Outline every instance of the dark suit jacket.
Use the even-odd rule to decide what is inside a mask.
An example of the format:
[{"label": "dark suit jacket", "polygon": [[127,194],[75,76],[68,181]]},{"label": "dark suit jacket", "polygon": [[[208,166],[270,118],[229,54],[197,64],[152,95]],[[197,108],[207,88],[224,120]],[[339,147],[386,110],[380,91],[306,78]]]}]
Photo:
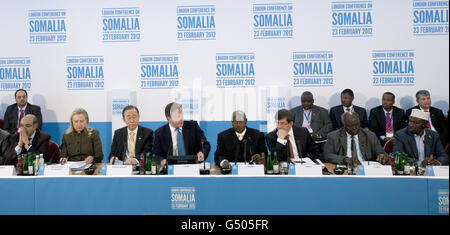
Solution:
[{"label": "dark suit jacket", "polygon": [[[370,110],[369,123],[369,129],[376,134],[377,137],[380,138],[380,136],[386,136],[386,117],[382,106],[380,105]],[[405,114],[404,110],[393,106],[393,108],[391,112],[392,113],[393,123],[393,131],[395,132],[405,127],[406,127]],[[380,139],[379,139],[382,146],[385,142]]]},{"label": "dark suit jacket", "polygon": [[[42,152],[45,162],[49,162],[50,160],[49,147],[50,139],[50,135],[37,129],[34,137],[32,141],[32,145],[30,149],[27,151],[25,147],[23,145],[21,153],[19,155],[28,153],[28,152],[36,154],[41,154]],[[20,133],[16,133],[12,135],[13,145],[14,149],[17,145],[19,141],[20,137]],[[14,161],[13,165],[17,163],[17,158],[15,157],[13,161]]]},{"label": "dark suit jacket", "polygon": [[[203,152],[206,160],[210,151],[210,143],[206,139],[203,132],[196,121],[184,121],[182,129],[183,140],[185,148],[185,155],[197,155],[198,152]],[[172,138],[170,130],[169,123],[159,128],[155,132],[155,139],[153,147],[153,153],[157,158],[157,162],[159,163],[169,155],[173,155],[173,149]],[[201,139],[204,139],[205,141],[202,149]]]},{"label": "dark suit jacket", "polygon": [[[332,131],[332,123],[328,115],[328,111],[324,108],[314,105],[313,105],[311,109],[312,110],[311,119],[311,128],[313,129],[313,133],[315,133],[321,136],[326,137],[329,132]],[[303,123],[304,117],[303,107],[301,105],[290,110],[294,118],[294,126],[301,127]]]},{"label": "dark suit jacket", "polygon": [[[294,139],[296,143],[290,143],[292,144],[296,144],[300,156],[300,154],[304,157],[308,157],[312,160],[314,160],[318,157],[319,149],[310,135],[307,129],[303,127],[299,127],[293,126]],[[278,142],[277,129],[271,132],[266,136],[266,140],[268,148],[271,153],[277,153],[278,161],[287,161],[289,153],[288,144],[284,145]]]},{"label": "dark suit jacket", "polygon": [[[343,105],[339,105],[334,107],[330,109],[330,113],[329,115],[331,120],[333,124],[333,130],[336,130],[342,127],[343,127],[343,125],[341,121],[341,117],[344,112],[344,110]],[[368,127],[367,116],[366,109],[363,108],[355,105],[353,105],[354,112],[355,112],[359,115],[360,119],[360,124],[361,128],[365,128]]]},{"label": "dark suit jacket", "polygon": [[5,164],[9,165],[13,165],[13,159],[14,159],[16,155],[14,150],[11,136],[8,132],[1,129],[0,130],[0,165],[4,165]]},{"label": "dark suit jacket", "polygon": [[[18,113],[19,111],[17,103],[8,106],[5,112],[3,129],[7,131],[12,134],[13,134],[17,131],[18,119]],[[40,106],[34,105],[29,104],[31,103],[27,103],[27,106],[25,110],[24,116],[30,114],[31,114],[35,115],[38,120],[38,128],[42,130],[42,116]]]},{"label": "dark suit jacket", "polygon": [[[126,125],[125,127],[118,129],[114,132],[113,140],[111,145],[111,149],[109,159],[113,156],[118,157],[120,161],[124,161],[126,157],[126,153],[128,149],[128,133]],[[153,136],[153,131],[145,127],[138,125],[138,131],[136,135],[135,153],[136,157],[135,157],[138,162],[140,161],[140,157],[142,153],[152,152]]]},{"label": "dark suit jacket", "polygon": [[[441,143],[444,147],[446,145],[448,136],[448,133],[445,122],[445,117],[443,113],[440,109],[434,107],[430,107],[429,111],[431,116],[431,121],[434,127],[438,133],[441,141]],[[406,111],[406,120],[409,120],[410,114],[411,116],[412,109],[420,109],[420,108],[417,104],[417,106],[411,108],[407,110]]]},{"label": "dark suit jacket", "polygon": [[[327,141],[325,145],[324,156],[325,161],[333,163],[338,164],[342,163],[347,154],[347,138],[346,129],[342,128],[328,134]],[[375,161],[379,154],[385,154],[384,150],[381,146],[379,141],[374,133],[361,128],[358,134],[358,137],[360,150],[363,156],[364,160],[369,161]]]},{"label": "dark suit jacket", "polygon": [[[394,152],[406,153],[408,156],[408,161],[412,164],[419,159],[418,152],[415,139],[414,134],[410,132],[408,126],[399,131],[394,134],[395,141],[394,142]],[[425,146],[424,144],[425,157],[429,157],[431,153],[439,162],[440,162],[444,165],[449,165],[449,158],[445,153],[439,138],[438,134],[434,131],[425,128]]]},{"label": "dark suit jacket", "polygon": [[[225,159],[231,162],[235,162],[235,158],[237,155],[237,162],[244,162],[244,157],[243,150],[244,146],[243,141],[239,141],[236,134],[234,129],[231,128],[218,134],[217,143],[217,148],[215,154],[215,161],[217,166],[220,166],[220,163]],[[264,134],[255,129],[249,128],[247,126],[244,137],[247,141],[246,161],[250,163],[252,154],[259,154],[264,153],[267,157],[267,149],[265,143]]]}]

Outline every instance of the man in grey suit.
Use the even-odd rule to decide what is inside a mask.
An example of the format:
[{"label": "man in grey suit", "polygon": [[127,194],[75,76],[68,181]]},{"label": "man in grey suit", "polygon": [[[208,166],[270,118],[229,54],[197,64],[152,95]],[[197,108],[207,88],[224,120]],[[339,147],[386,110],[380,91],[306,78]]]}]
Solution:
[{"label": "man in grey suit", "polygon": [[395,133],[394,138],[394,152],[402,152],[408,154],[408,160],[413,166],[416,161],[419,166],[434,165],[449,165],[449,159],[444,150],[441,143],[440,138],[437,132],[432,130],[428,129],[427,125],[429,118],[430,112],[425,112],[418,109],[412,109],[408,124],[408,126]]},{"label": "man in grey suit", "polygon": [[354,112],[346,112],[341,116],[341,120],[344,125],[345,126],[328,134],[324,152],[325,161],[337,164],[347,164],[361,165],[362,161],[376,161],[386,165],[388,157],[385,153],[378,140],[378,139],[374,133],[360,128],[360,122],[359,115]]},{"label": "man in grey suit", "polygon": [[319,138],[326,137],[328,133],[332,131],[332,123],[328,115],[328,111],[326,109],[319,106],[314,105],[313,93],[306,91],[301,94],[301,106],[298,106],[290,110],[294,118],[294,126],[307,128],[313,139],[315,140]]}]

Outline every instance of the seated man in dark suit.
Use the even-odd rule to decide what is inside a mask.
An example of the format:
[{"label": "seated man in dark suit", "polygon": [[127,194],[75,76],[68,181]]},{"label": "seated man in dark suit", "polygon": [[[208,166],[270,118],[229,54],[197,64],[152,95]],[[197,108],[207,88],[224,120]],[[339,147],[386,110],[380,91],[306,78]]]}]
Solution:
[{"label": "seated man in dark suit", "polygon": [[50,161],[49,147],[50,137],[47,133],[39,130],[38,126],[38,122],[37,117],[31,114],[27,114],[22,120],[20,126],[20,132],[13,134],[11,137],[14,144],[15,148],[16,157],[12,159],[8,160],[8,164],[16,164],[18,155],[29,153],[38,154],[43,154],[44,159],[45,163]]},{"label": "seated man in dark suit", "polygon": [[122,112],[123,120],[126,126],[115,131],[111,147],[111,151],[109,156],[111,164],[119,160],[123,161],[125,165],[139,164],[141,154],[143,153],[152,152],[153,136],[153,131],[145,127],[139,125],[139,112],[138,108],[132,105],[129,105],[124,108]]},{"label": "seated man in dark suit", "polygon": [[354,112],[347,112],[342,115],[341,120],[344,126],[338,130],[329,133],[327,139],[325,146],[324,156],[326,161],[334,164],[361,165],[363,161],[376,161],[386,165],[388,158],[374,133],[361,128],[360,125],[359,115]]},{"label": "seated man in dark suit", "polygon": [[[215,154],[215,163],[222,168],[231,168],[230,161],[244,162],[248,162],[252,161],[259,164],[261,160],[259,154],[264,153],[267,157],[267,150],[265,143],[264,134],[258,130],[247,127],[247,119],[245,113],[241,111],[234,111],[232,117],[232,125],[233,127],[218,134],[217,143],[217,148]],[[244,144],[246,144],[246,157],[244,160]]]},{"label": "seated man in dark suit", "polygon": [[287,109],[283,109],[278,111],[276,115],[277,125],[277,129],[269,133],[266,137],[267,144],[270,152],[277,153],[278,161],[286,161],[290,162],[294,159],[309,157],[311,160],[315,160],[318,156],[318,146],[314,142],[314,141],[306,128],[302,127],[298,127],[294,126],[293,117],[291,113]]},{"label": "seated man in dark suit", "polygon": [[38,123],[38,128],[42,130],[42,118],[41,111],[39,106],[30,104],[27,100],[28,98],[26,90],[20,89],[15,92],[15,97],[16,103],[8,106],[5,112],[4,116],[4,120],[3,129],[7,131],[11,134],[15,134],[20,126],[20,122],[26,114],[32,114],[36,116]]},{"label": "seated man in dark suit", "polygon": [[191,155],[197,155],[199,162],[206,160],[210,151],[210,145],[196,121],[184,121],[182,107],[179,103],[169,103],[165,109],[165,115],[168,121],[168,123],[155,131],[155,139],[153,147],[153,152],[157,159],[157,163],[161,162],[162,167],[165,163],[168,155],[176,156]]},{"label": "seated man in dark suit", "polygon": [[418,109],[413,109],[409,118],[408,127],[407,127],[395,133],[394,152],[406,153],[408,156],[408,160],[412,166],[416,161],[419,166],[433,165],[448,165],[449,161],[448,157],[445,153],[437,133],[427,128],[430,113],[422,111]]},{"label": "seated man in dark suit", "polygon": [[354,99],[354,94],[352,90],[350,89],[346,89],[341,92],[341,105],[336,106],[331,108],[330,111],[330,118],[333,124],[333,130],[335,130],[339,129],[343,127],[343,124],[341,120],[341,117],[344,112],[354,112],[358,114],[360,118],[360,127],[362,128],[366,128],[366,130],[368,130],[368,126],[366,109],[352,104],[352,103]]},{"label": "seated man in dark suit", "polygon": [[445,118],[443,112],[439,109],[431,106],[431,102],[430,93],[426,90],[419,90],[416,94],[416,101],[418,105],[406,110],[406,120],[409,120],[410,114],[411,116],[412,109],[419,109],[426,112],[430,113],[429,119],[427,124],[427,128],[436,131],[439,135],[442,145],[445,146],[447,142],[448,132],[445,126]]},{"label": "seated man in dark suit", "polygon": [[379,139],[381,144],[384,145],[388,141],[394,138],[394,132],[406,127],[405,114],[404,110],[392,105],[395,103],[395,95],[390,92],[385,92],[382,97],[382,105],[376,107],[370,110],[369,123],[369,129],[376,134]]},{"label": "seated man in dark suit", "polygon": [[314,140],[322,137],[326,137],[329,132],[332,131],[332,123],[328,115],[328,111],[326,109],[319,106],[314,105],[313,93],[306,91],[301,96],[301,106],[296,107],[290,110],[293,116],[294,122],[294,126],[307,128],[309,132]]},{"label": "seated man in dark suit", "polygon": [[13,165],[14,163],[13,158],[14,160],[15,156],[13,145],[10,134],[6,131],[0,129],[0,165],[5,165],[5,164],[9,165]]}]

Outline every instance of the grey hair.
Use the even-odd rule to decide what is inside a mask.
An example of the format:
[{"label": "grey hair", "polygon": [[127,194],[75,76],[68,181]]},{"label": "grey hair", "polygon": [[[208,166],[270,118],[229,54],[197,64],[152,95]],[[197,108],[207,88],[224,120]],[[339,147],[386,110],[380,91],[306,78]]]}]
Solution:
[{"label": "grey hair", "polygon": [[245,121],[247,120],[245,112],[244,112],[240,110],[236,110],[238,111],[234,111],[232,115],[232,122],[233,120],[240,121]]},{"label": "grey hair", "polygon": [[355,112],[344,112],[341,116],[341,120],[342,124],[346,123],[344,121],[347,117],[348,116],[355,116],[359,119],[360,118],[358,114]]},{"label": "grey hair", "polygon": [[416,94],[416,98],[417,100],[422,96],[430,96],[430,92],[426,90],[419,90]]}]

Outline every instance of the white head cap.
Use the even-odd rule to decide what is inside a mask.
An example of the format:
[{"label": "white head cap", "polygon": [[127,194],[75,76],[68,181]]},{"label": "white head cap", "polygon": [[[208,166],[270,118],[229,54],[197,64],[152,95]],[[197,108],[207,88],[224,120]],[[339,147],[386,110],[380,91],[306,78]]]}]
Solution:
[{"label": "white head cap", "polygon": [[429,112],[425,112],[418,109],[412,109],[411,117],[415,117],[420,119],[428,121],[430,113]]}]

